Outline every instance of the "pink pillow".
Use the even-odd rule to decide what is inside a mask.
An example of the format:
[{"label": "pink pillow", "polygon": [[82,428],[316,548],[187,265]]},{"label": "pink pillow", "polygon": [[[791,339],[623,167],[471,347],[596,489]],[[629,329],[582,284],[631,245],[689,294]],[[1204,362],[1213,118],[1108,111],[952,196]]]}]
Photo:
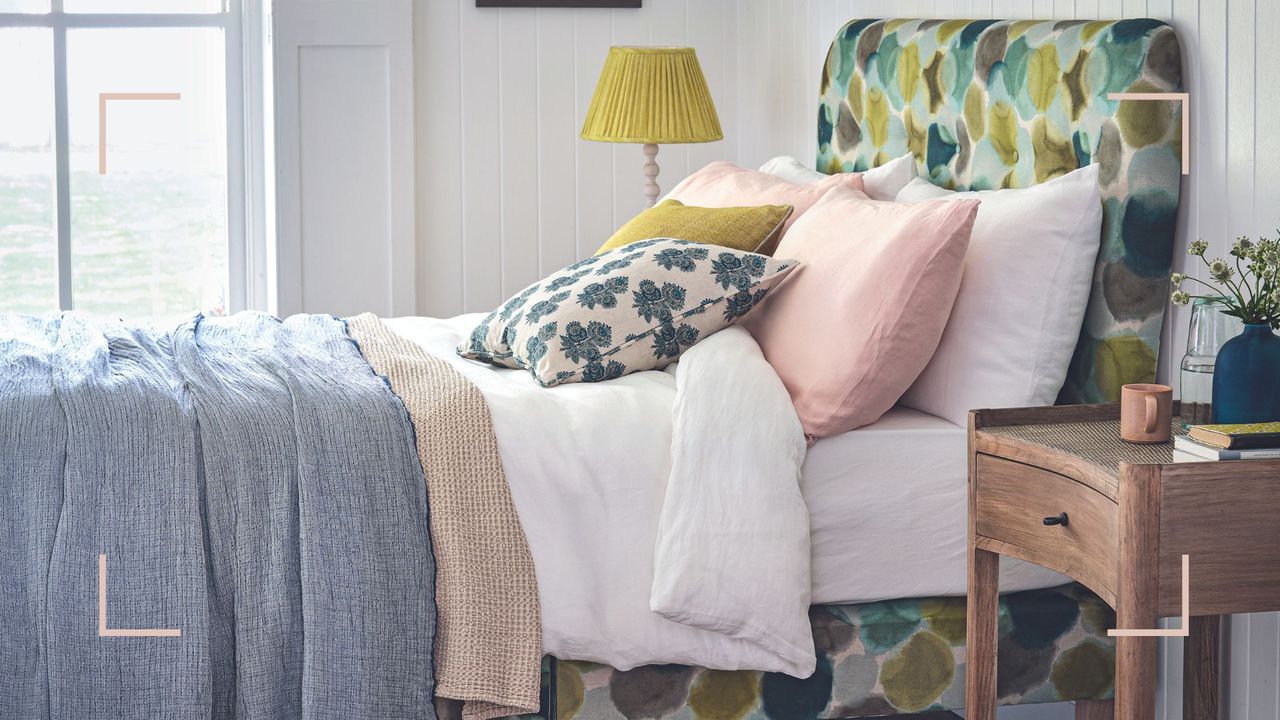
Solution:
[{"label": "pink pillow", "polygon": [[979,201],[932,201],[910,204],[871,200],[861,192],[837,187],[816,203],[781,242],[774,255],[802,263],[744,323],[787,388],[806,433],[816,437],[832,436],[874,422],[898,400],[926,366],[938,344],[959,287],[963,263]]},{"label": "pink pillow", "polygon": [[[766,205],[791,205],[794,211],[784,223],[782,235],[808,210],[833,187],[847,187],[861,192],[864,188],[861,173],[836,174],[810,184],[793,183],[771,174],[742,168],[725,161],[718,161],[709,164],[681,181],[664,199],[676,199],[686,205],[715,208]],[[757,252],[768,255],[773,248],[760,248]]]}]

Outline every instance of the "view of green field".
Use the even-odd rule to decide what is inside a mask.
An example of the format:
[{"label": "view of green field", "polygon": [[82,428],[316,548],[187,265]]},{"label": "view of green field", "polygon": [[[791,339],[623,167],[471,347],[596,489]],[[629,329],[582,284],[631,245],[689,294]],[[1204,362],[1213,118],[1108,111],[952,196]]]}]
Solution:
[{"label": "view of green field", "polygon": [[[197,311],[215,313],[225,311],[227,266],[225,189],[219,176],[155,171],[124,170],[99,176],[95,171],[73,170],[71,178],[71,259],[74,308],[110,316],[179,315]],[[46,153],[0,152],[0,311],[31,313],[56,312],[56,218],[53,180]]]}]

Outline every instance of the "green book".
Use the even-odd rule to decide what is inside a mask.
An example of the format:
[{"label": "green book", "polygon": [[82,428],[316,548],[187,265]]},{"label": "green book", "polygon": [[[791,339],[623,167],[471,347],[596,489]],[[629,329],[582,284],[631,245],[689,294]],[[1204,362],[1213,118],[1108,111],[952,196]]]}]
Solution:
[{"label": "green book", "polygon": [[1266,422],[1264,423],[1198,425],[1189,428],[1189,435],[1200,443],[1222,449],[1245,449],[1280,448],[1280,422]]}]

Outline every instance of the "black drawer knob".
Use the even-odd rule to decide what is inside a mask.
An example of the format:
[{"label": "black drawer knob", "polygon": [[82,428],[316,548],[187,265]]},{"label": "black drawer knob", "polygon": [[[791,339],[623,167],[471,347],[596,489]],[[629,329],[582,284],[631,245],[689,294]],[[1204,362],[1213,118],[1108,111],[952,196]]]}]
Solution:
[{"label": "black drawer knob", "polygon": [[1064,527],[1068,525],[1069,519],[1066,512],[1062,512],[1057,516],[1043,518],[1043,525],[1049,526],[1060,525]]}]

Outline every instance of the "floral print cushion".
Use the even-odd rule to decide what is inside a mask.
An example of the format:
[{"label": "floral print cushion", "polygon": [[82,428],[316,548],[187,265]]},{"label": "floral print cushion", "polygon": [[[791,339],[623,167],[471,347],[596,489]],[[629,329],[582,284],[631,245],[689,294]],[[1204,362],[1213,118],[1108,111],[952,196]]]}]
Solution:
[{"label": "floral print cushion", "polygon": [[698,341],[747,315],[798,263],[742,251],[681,240],[657,238],[638,242],[577,262],[522,291],[484,318],[457,350],[464,357],[506,367],[528,369],[544,388],[571,382],[597,382],[617,378],[629,373],[665,367]]}]

